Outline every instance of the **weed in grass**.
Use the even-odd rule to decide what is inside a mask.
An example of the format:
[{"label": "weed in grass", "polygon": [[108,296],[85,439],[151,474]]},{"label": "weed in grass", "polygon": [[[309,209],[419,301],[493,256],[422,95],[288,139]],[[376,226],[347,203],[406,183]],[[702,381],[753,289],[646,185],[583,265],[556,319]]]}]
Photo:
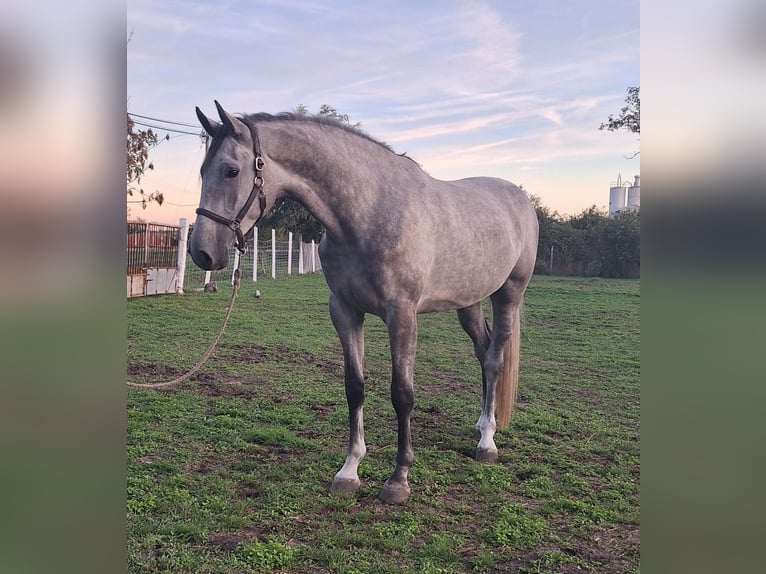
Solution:
[{"label": "weed in grass", "polygon": [[392,519],[388,521],[380,523],[374,526],[374,530],[385,548],[397,549],[410,543],[420,531],[420,523],[414,514],[409,511],[404,511],[397,515],[394,515]]},{"label": "weed in grass", "polygon": [[145,476],[143,477],[128,477],[127,494],[127,509],[129,514],[142,515],[148,516],[155,512],[159,505],[159,501],[157,496],[153,489],[153,481]]},{"label": "weed in grass", "polygon": [[295,550],[278,541],[269,541],[265,542],[255,542],[242,546],[237,553],[240,559],[248,565],[254,567],[257,572],[271,572],[278,569],[283,570],[290,567],[293,563],[295,556]]},{"label": "weed in grass", "polygon": [[501,508],[496,519],[489,537],[490,542],[498,546],[517,549],[533,548],[541,542],[548,527],[546,522],[529,511],[519,504],[510,504]]},{"label": "weed in grass", "polygon": [[177,523],[169,524],[160,529],[160,534],[166,535],[175,541],[189,543],[200,543],[204,538],[204,534],[201,530],[198,525],[186,522],[187,523]]},{"label": "weed in grass", "polygon": [[154,460],[149,464],[147,465],[149,471],[156,475],[173,475],[177,473],[179,469],[179,465],[175,462],[167,460],[160,459]]},{"label": "weed in grass", "polygon": [[260,427],[249,430],[244,435],[244,440],[252,443],[284,449],[298,449],[305,448],[309,446],[308,442],[300,438],[291,431],[286,428],[269,426],[270,427]]},{"label": "weed in grass", "polygon": [[256,450],[245,450],[242,452],[243,456],[240,459],[233,461],[231,469],[238,472],[250,474],[251,473],[257,473],[263,465],[263,461],[251,456],[260,452]]},{"label": "weed in grass", "polygon": [[428,559],[427,559],[420,563],[419,571],[418,569],[419,574],[455,574],[459,571],[454,568],[456,567],[442,564],[435,564]]},{"label": "weed in grass", "polygon": [[580,500],[562,497],[558,497],[542,505],[541,510],[543,513],[551,516],[557,513],[567,513],[572,514],[585,512],[587,506],[584,502]]},{"label": "weed in grass", "polygon": [[587,571],[591,570],[590,565],[584,560],[578,557],[558,550],[543,553],[540,557],[533,561],[529,567],[524,567],[519,570],[519,574],[557,574],[562,572],[577,571]]},{"label": "weed in grass", "polygon": [[371,571],[368,564],[359,560],[359,556],[353,552],[343,548],[333,547],[318,547],[306,552],[307,556],[312,562],[326,564],[328,571],[339,574],[358,574]]},{"label": "weed in grass", "polygon": [[432,534],[420,552],[420,556],[423,564],[428,563],[435,565],[447,566],[458,561],[458,555],[456,551],[463,543],[463,537],[445,534]]},{"label": "weed in grass", "polygon": [[525,496],[536,499],[548,498],[552,495],[553,489],[553,483],[549,477],[545,476],[538,476],[527,481],[521,486],[521,491]]},{"label": "weed in grass", "polygon": [[470,571],[479,574],[485,574],[494,571],[500,559],[497,553],[492,550],[484,548],[481,548],[477,553],[474,559],[470,563]]},{"label": "weed in grass", "polygon": [[527,463],[518,465],[515,470],[515,475],[519,480],[524,481],[540,477],[547,477],[551,475],[552,469],[548,465],[536,463]]},{"label": "weed in grass", "polygon": [[558,478],[558,483],[565,493],[579,495],[587,495],[591,493],[592,489],[589,483],[583,479],[570,472],[566,472]]},{"label": "weed in grass", "polygon": [[217,524],[221,529],[235,531],[242,530],[250,526],[252,522],[252,518],[246,515],[235,513],[230,511],[217,517]]},{"label": "weed in grass", "polygon": [[549,516],[562,515],[569,516],[577,526],[591,526],[615,521],[620,515],[613,510],[602,506],[581,500],[559,497],[545,503],[540,509],[541,513]]},{"label": "weed in grass", "polygon": [[474,463],[472,471],[472,481],[479,485],[479,493],[485,493],[506,492],[510,490],[515,482],[515,479],[512,472],[504,466],[497,464],[490,464]]}]

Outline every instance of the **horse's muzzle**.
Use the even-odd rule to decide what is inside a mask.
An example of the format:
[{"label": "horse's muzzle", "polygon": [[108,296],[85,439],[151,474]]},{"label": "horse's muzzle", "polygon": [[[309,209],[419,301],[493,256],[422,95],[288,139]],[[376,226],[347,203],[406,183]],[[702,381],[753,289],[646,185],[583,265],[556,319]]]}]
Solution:
[{"label": "horse's muzzle", "polygon": [[228,264],[229,256],[229,252],[228,248],[217,248],[215,241],[212,245],[212,249],[208,246],[202,247],[195,229],[189,241],[189,253],[194,263],[203,270],[210,271],[224,269]]}]

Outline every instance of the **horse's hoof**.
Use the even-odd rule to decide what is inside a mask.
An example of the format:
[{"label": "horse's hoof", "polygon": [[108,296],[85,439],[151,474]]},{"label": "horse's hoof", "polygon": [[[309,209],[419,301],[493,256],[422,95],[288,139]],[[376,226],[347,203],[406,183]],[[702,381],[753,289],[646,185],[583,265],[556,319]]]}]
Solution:
[{"label": "horse's hoof", "polygon": [[351,493],[356,493],[360,489],[361,485],[361,481],[359,479],[337,478],[333,480],[333,481],[329,489],[334,492]]},{"label": "horse's hoof", "polygon": [[485,449],[481,448],[476,450],[475,456],[475,460],[479,462],[494,462],[498,460],[498,451],[495,449]]},{"label": "horse's hoof", "polygon": [[394,483],[387,481],[384,485],[380,493],[379,498],[384,502],[390,504],[401,504],[405,502],[409,499],[411,491],[409,486],[406,484],[403,485]]}]

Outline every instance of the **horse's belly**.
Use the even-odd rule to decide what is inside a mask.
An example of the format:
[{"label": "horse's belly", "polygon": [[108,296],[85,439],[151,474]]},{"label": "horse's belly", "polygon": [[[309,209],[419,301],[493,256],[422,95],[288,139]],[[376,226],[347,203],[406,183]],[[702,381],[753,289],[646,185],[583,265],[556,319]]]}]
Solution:
[{"label": "horse's belly", "polygon": [[477,301],[461,300],[439,299],[425,299],[427,300],[422,300],[418,306],[417,312],[420,314],[454,310],[468,307]]},{"label": "horse's belly", "polygon": [[474,304],[486,298],[500,288],[505,281],[505,278],[492,281],[478,280],[474,280],[452,285],[444,290],[430,289],[425,292],[419,301],[418,308],[418,313],[425,313],[460,309]]}]

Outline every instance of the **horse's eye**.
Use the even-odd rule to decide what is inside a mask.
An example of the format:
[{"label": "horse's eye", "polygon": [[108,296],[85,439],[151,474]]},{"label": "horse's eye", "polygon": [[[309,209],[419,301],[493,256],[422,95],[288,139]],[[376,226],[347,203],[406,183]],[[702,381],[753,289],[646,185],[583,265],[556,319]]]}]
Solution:
[{"label": "horse's eye", "polygon": [[235,168],[228,168],[225,175],[226,178],[236,178],[239,173],[239,169]]}]

